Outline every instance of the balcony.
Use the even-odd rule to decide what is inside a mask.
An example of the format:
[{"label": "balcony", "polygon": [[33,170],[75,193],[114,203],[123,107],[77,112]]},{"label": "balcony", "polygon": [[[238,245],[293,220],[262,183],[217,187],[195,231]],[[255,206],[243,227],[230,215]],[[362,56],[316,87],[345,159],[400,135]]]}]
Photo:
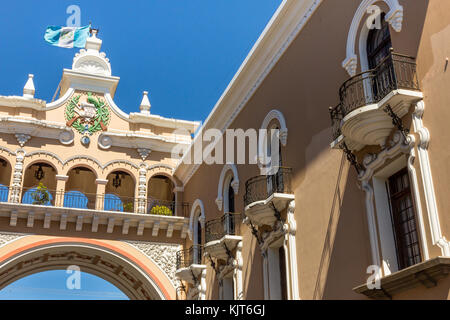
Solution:
[{"label": "balcony", "polygon": [[246,192],[244,196],[244,200],[245,214],[252,222],[258,226],[266,225],[271,226],[280,218],[279,216],[280,212],[286,208],[287,204],[295,198],[291,188],[291,181],[292,169],[290,168],[280,167],[276,174],[272,175],[262,175],[254,177],[248,180],[245,185]]},{"label": "balcony", "polygon": [[207,254],[214,258],[221,260],[227,261],[228,257],[232,257],[232,252],[242,238],[240,235],[240,227],[242,220],[242,215],[234,213],[226,213],[220,218],[206,222],[205,231],[206,243],[204,249]]},{"label": "balcony", "polygon": [[388,111],[389,107],[399,119],[407,114],[412,104],[422,99],[423,95],[420,91],[417,76],[415,58],[395,53],[391,51],[390,55],[380,62],[376,68],[359,74],[347,80],[339,89],[340,103],[335,107],[330,109],[333,139],[331,147],[338,147],[344,142],[350,150],[359,150],[368,145],[378,145],[384,148],[387,139],[394,127],[393,120]]},{"label": "balcony", "polygon": [[10,217],[10,226],[16,226],[19,218],[26,219],[26,227],[34,227],[34,220],[44,220],[43,228],[50,228],[51,222],[59,222],[60,230],[66,230],[68,221],[76,223],[76,231],[81,231],[84,225],[89,224],[93,233],[98,231],[100,225],[106,225],[107,233],[112,233],[116,226],[122,226],[122,234],[128,234],[129,227],[135,227],[137,235],[143,236],[145,229],[151,229],[152,236],[157,236],[161,230],[166,230],[166,236],[170,238],[175,230],[180,230],[182,239],[186,237],[188,228],[189,204],[184,202],[167,201],[149,198],[134,198],[121,196],[112,193],[98,194],[83,193],[77,190],[63,191],[49,190],[45,187],[41,186],[30,188],[11,187],[0,185],[0,217]]},{"label": "balcony", "polygon": [[202,264],[203,248],[201,245],[192,245],[189,249],[181,250],[176,253],[176,277],[181,280],[186,281],[194,286],[200,276],[201,272],[206,268],[206,265]]},{"label": "balcony", "polygon": [[170,201],[148,198],[136,198],[120,196],[113,193],[99,194],[84,193],[76,190],[66,191],[62,190],[58,191],[38,187],[32,188],[17,188],[0,185],[0,202],[14,203],[12,194],[18,194],[19,203],[27,205],[81,209],[131,213],[138,213],[138,208],[141,204],[144,208],[144,214],[162,215],[169,216],[181,216],[187,218],[189,217],[189,204],[185,202],[180,202]]}]

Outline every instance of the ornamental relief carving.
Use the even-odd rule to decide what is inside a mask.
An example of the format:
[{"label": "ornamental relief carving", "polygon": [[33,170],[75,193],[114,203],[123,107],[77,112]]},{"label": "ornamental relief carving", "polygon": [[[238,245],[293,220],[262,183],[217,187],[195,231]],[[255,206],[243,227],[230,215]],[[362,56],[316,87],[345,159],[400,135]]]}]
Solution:
[{"label": "ornamental relief carving", "polygon": [[1,247],[12,241],[24,236],[24,234],[12,233],[0,233],[0,247]]},{"label": "ornamental relief carving", "polygon": [[156,243],[137,241],[125,241],[138,249],[142,252],[153,261],[161,268],[171,281],[176,288],[179,285],[175,276],[176,268],[176,252],[182,249],[181,245],[177,244]]}]

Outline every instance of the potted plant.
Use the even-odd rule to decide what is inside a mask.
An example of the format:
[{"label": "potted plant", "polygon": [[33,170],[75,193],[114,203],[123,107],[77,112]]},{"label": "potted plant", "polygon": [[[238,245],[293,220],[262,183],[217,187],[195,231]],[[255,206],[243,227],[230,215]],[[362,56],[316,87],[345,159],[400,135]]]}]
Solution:
[{"label": "potted plant", "polygon": [[33,200],[33,203],[31,204],[38,205],[45,205],[49,202],[50,198],[50,196],[47,188],[41,181],[39,184],[31,195]]},{"label": "potted plant", "polygon": [[153,214],[158,215],[162,215],[171,216],[172,214],[172,210],[169,208],[163,205],[159,206],[155,206],[151,209],[150,213]]},{"label": "potted plant", "polygon": [[133,212],[133,203],[131,202],[127,202],[129,203],[125,203],[121,206],[123,206],[123,211],[126,212]]}]

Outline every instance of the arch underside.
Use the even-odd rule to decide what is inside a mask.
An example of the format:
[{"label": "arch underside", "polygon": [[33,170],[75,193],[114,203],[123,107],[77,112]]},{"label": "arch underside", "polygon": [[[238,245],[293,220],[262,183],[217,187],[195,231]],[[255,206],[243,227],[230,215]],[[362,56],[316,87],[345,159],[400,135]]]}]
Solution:
[{"label": "arch underside", "polygon": [[71,265],[75,265],[79,267],[81,271],[95,275],[109,282],[114,285],[132,300],[159,300],[165,298],[160,289],[150,277],[138,266],[132,262],[116,253],[109,252],[103,248],[99,248],[92,245],[68,244],[52,244],[54,245],[36,247],[16,255],[4,262],[0,264],[0,289],[20,279],[29,275],[45,271],[54,270],[64,270]]}]

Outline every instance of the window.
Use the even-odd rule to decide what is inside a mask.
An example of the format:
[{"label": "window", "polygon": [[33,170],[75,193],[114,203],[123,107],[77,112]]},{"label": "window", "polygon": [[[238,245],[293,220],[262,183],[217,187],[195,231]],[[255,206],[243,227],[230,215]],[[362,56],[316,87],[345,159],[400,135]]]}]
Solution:
[{"label": "window", "polygon": [[388,22],[385,21],[385,14],[383,13],[380,20],[381,22],[381,28],[379,29],[375,28],[370,30],[367,41],[367,52],[369,69],[373,69],[380,64],[381,61],[389,55],[392,45]]},{"label": "window", "polygon": [[287,288],[286,269],[286,263],[285,259],[286,259],[284,246],[279,247],[279,263],[280,267],[281,295],[281,299],[283,300],[287,300]]},{"label": "window", "polygon": [[403,269],[410,266],[418,263],[422,261],[416,220],[416,216],[410,188],[410,183],[408,173],[405,168],[395,174],[388,179],[388,185],[391,208],[392,219],[396,245],[397,249],[397,256],[399,269]]}]

